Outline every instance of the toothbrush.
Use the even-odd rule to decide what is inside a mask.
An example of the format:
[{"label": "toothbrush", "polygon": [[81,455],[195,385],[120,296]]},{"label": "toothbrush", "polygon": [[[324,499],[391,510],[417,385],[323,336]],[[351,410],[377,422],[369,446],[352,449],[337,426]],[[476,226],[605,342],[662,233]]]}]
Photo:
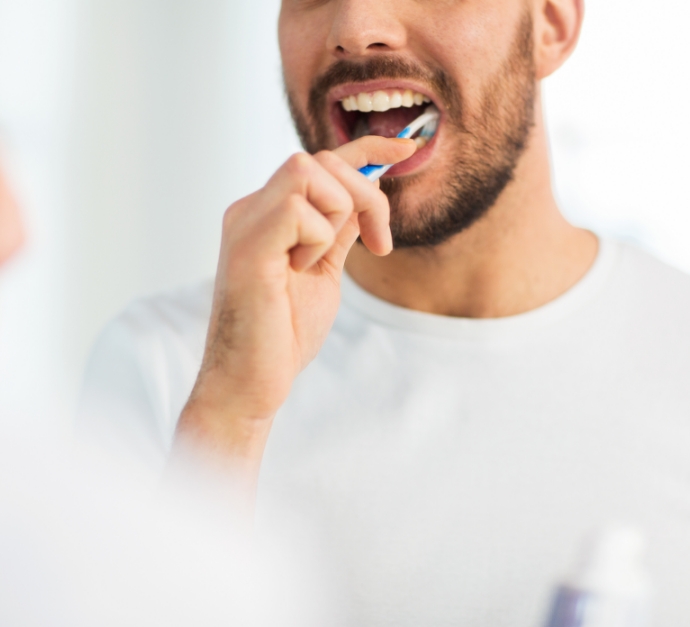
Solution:
[{"label": "toothbrush", "polygon": [[[432,137],[435,133],[440,115],[437,109],[432,105],[419,117],[412,122],[396,136],[397,138],[408,139],[421,129],[420,136],[428,139]],[[368,165],[358,170],[371,181],[376,181],[388,171],[394,164],[387,165]]]}]

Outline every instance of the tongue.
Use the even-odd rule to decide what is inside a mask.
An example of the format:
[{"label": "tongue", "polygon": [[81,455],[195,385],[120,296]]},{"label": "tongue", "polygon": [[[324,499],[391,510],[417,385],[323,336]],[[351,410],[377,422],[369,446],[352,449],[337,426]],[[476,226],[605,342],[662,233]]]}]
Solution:
[{"label": "tongue", "polygon": [[423,113],[423,106],[416,106],[409,108],[403,107],[394,109],[384,112],[373,112],[368,115],[368,120],[369,134],[391,138],[395,137],[410,123]]}]

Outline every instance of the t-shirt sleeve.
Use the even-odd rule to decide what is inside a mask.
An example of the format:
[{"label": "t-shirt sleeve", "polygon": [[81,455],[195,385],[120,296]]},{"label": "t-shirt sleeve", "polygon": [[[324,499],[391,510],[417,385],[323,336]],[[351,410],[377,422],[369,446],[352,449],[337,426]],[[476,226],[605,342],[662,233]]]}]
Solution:
[{"label": "t-shirt sleeve", "polygon": [[109,451],[144,468],[154,476],[159,476],[165,466],[169,445],[160,424],[160,400],[152,389],[152,377],[156,375],[164,377],[165,373],[150,373],[149,363],[157,359],[155,338],[146,335],[145,329],[137,328],[136,322],[123,315],[108,325],[97,340],[87,364],[77,412],[77,430],[79,434],[104,447]]}]

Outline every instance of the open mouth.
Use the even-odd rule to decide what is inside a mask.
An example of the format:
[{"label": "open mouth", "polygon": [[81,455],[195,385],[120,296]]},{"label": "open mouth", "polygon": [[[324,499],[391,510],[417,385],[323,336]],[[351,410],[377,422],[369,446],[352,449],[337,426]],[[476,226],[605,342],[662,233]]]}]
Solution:
[{"label": "open mouth", "polygon": [[[375,135],[390,138],[395,137],[413,121],[423,114],[432,101],[428,96],[410,89],[388,89],[368,92],[351,93],[342,97],[333,104],[333,116],[338,135],[339,143],[346,143],[367,135]],[[433,135],[422,134],[418,133],[413,137],[419,149],[423,148],[433,139]]]}]

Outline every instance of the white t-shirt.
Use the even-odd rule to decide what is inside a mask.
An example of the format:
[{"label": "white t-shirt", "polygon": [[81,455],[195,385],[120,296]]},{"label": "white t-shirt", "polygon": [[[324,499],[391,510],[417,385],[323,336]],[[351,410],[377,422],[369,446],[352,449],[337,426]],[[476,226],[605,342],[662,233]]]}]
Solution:
[{"label": "white t-shirt", "polygon": [[[555,301],[528,313],[500,319],[465,319],[437,316],[396,307],[369,294],[344,276],[342,305],[333,328],[317,358],[296,380],[290,397],[277,416],[262,468],[261,491],[267,490],[309,513],[323,531],[322,548],[342,591],[346,621],[349,625],[537,627],[543,623],[554,585],[575,558],[580,539],[593,528],[615,520],[640,525],[648,535],[648,568],[656,589],[655,626],[690,624],[690,278],[628,245],[602,239],[598,259],[583,280]],[[153,476],[163,468],[179,414],[193,385],[202,355],[212,296],[211,283],[192,289],[136,302],[108,327],[98,342],[88,368],[80,413],[84,423],[105,429],[150,464]],[[258,514],[270,517],[268,506]]]}]

